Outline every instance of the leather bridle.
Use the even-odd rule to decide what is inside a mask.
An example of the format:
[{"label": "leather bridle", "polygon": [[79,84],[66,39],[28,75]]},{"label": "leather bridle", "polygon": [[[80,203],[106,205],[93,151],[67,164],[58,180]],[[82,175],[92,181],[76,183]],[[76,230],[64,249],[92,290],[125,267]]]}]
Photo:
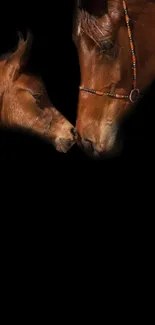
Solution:
[{"label": "leather bridle", "polygon": [[127,28],[130,46],[131,51],[132,63],[133,80],[132,83],[132,89],[129,95],[123,95],[116,93],[109,92],[105,92],[89,88],[86,88],[81,86],[79,87],[80,91],[84,91],[87,92],[101,96],[107,96],[118,99],[126,99],[133,103],[134,103],[138,100],[140,96],[140,92],[138,88],[136,88],[137,73],[136,62],[136,58],[134,46],[130,25],[130,19],[128,13],[126,2],[127,1],[122,1],[122,3],[124,11],[124,15]]}]

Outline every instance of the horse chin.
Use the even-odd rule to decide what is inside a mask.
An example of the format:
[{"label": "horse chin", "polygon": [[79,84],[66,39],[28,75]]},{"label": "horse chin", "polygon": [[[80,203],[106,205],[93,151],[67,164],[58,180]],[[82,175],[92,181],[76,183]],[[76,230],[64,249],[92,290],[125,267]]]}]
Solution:
[{"label": "horse chin", "polygon": [[116,158],[120,156],[122,152],[123,145],[121,141],[117,141],[111,150],[107,151],[108,152],[103,152],[99,153],[95,151],[94,150],[93,156],[95,157],[92,157],[93,159],[98,160],[103,160],[112,159]]},{"label": "horse chin", "polygon": [[120,156],[122,152],[123,148],[123,143],[122,139],[117,139],[114,144],[112,148],[111,146],[111,149],[107,151],[99,151],[87,149],[82,146],[81,143],[78,143],[78,145],[86,155],[90,158],[94,160],[107,160],[116,158]]}]

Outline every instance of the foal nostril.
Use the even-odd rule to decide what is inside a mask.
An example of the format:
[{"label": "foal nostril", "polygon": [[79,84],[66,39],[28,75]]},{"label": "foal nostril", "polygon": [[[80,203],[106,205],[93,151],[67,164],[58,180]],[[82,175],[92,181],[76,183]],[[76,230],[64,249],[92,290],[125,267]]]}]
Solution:
[{"label": "foal nostril", "polygon": [[73,128],[71,128],[71,132],[74,137],[76,137],[77,133],[76,134],[76,130],[73,126]]}]

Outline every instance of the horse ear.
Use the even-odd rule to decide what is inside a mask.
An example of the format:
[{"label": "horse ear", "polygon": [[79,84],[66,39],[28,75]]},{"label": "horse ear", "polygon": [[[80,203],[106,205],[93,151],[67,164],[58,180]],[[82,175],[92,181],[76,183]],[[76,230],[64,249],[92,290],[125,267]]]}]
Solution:
[{"label": "horse ear", "polygon": [[16,50],[7,60],[4,68],[8,78],[13,81],[15,81],[18,77],[21,71],[25,66],[28,60],[32,44],[32,42],[33,38],[31,33],[28,29],[26,39],[25,41],[23,35],[19,32],[18,31],[19,42],[18,40],[18,45]]}]

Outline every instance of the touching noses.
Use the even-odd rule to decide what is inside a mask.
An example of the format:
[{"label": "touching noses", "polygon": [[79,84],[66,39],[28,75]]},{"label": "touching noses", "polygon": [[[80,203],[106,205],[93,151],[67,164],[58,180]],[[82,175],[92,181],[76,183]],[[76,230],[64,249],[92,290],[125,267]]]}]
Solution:
[{"label": "touching noses", "polygon": [[93,131],[92,135],[89,131],[89,133],[85,133],[84,137],[82,134],[78,134],[78,145],[89,155],[97,158],[98,157],[105,156],[113,154],[116,148],[115,147],[117,132],[117,131],[116,127],[103,127],[103,128],[100,132],[100,134],[95,136]]}]

